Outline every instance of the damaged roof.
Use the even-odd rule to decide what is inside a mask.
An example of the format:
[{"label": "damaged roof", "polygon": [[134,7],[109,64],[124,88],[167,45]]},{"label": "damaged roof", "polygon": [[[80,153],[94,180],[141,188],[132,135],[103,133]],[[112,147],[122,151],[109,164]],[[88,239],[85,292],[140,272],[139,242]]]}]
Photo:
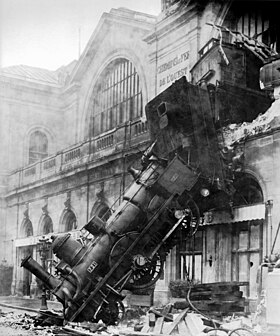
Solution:
[{"label": "damaged roof", "polygon": [[228,125],[223,128],[223,133],[225,145],[229,147],[244,140],[249,137],[256,135],[260,135],[266,133],[276,126],[280,126],[280,101],[276,99],[271,106],[265,113],[258,115],[258,117],[251,122],[245,122],[237,124],[232,124]]}]

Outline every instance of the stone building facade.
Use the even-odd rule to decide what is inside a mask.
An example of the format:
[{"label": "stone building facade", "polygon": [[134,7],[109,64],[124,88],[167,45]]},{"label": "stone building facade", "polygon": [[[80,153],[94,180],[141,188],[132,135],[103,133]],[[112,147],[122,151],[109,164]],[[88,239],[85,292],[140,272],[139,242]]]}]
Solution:
[{"label": "stone building facade", "polygon": [[[75,235],[94,213],[100,215],[113,210],[126,187],[132,181],[126,170],[132,163],[136,166],[143,150],[150,144],[144,108],[148,101],[164,90],[173,82],[183,76],[195,84],[218,87],[224,84],[240,88],[234,100],[242,90],[245,107],[247,94],[253,103],[255,95],[265,95],[259,86],[259,70],[268,60],[270,56],[279,52],[279,25],[273,14],[278,10],[264,5],[264,1],[257,1],[255,5],[239,6],[238,1],[226,2],[218,1],[162,1],[162,13],[157,17],[124,9],[113,9],[108,13],[104,13],[79,60],[53,72],[25,66],[15,66],[1,69],[0,81],[1,85],[0,122],[2,138],[0,147],[2,163],[1,170],[1,256],[14,266],[12,294],[33,295],[37,286],[36,280],[26,271],[19,267],[21,259],[30,254],[39,261],[39,256],[36,246],[41,236],[53,233],[70,231]],[[265,256],[270,256],[273,244],[275,253],[280,247],[280,241],[276,236],[280,216],[277,210],[280,201],[279,136],[278,103],[277,98],[266,113],[272,117],[243,123],[242,134],[233,125],[227,134],[237,138],[245,158],[244,168],[247,174],[245,179],[238,182],[243,187],[241,195],[236,195],[233,218],[222,212],[204,213],[203,222],[190,249],[190,242],[185,241],[172,251],[166,263],[164,275],[156,286],[155,301],[165,302],[168,298],[168,285],[170,280],[190,277],[201,282],[228,281],[237,280],[251,282],[246,291],[247,296],[255,300],[257,296],[257,271]],[[254,110],[265,113],[259,105]],[[225,105],[225,113],[230,113],[229,108]]]}]

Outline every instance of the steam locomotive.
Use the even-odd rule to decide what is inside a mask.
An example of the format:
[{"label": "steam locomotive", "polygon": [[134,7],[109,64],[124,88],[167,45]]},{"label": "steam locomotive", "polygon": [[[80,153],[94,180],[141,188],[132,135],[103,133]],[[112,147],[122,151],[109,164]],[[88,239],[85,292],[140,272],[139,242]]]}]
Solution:
[{"label": "steam locomotive", "polygon": [[69,233],[52,237],[52,252],[61,260],[56,267],[57,276],[51,275],[30,256],[22,260],[22,265],[42,281],[64,307],[64,318],[69,321],[100,320],[108,324],[115,324],[124,312],[122,290],[142,289],[153,285],[158,279],[162,271],[165,259],[170,250],[176,243],[176,237],[179,231],[183,231],[186,237],[194,235],[199,226],[201,214],[209,208],[218,207],[230,208],[232,191],[231,187],[232,175],[232,166],[221,159],[218,133],[215,127],[209,92],[191,84],[184,77],[173,84],[145,106],[151,139],[151,144],[142,157],[140,170],[130,168],[134,181],[125,193],[120,204],[107,221],[94,215],[81,230],[81,237],[76,240]]},{"label": "steam locomotive", "polygon": [[[143,171],[131,170],[136,180],[125,193],[122,202],[117,209],[106,222],[94,215],[81,231],[82,235],[79,241],[73,239],[69,233],[58,236],[53,236],[52,248],[53,252],[61,261],[56,267],[59,277],[55,277],[47,272],[30,256],[23,260],[22,265],[30,271],[42,281],[63,305],[65,319],[71,321],[94,320],[102,320],[109,324],[117,322],[123,313],[122,297],[121,290],[126,289],[135,289],[144,288],[155,283],[161,273],[166,255],[172,247],[173,241],[171,237],[179,226],[183,226],[189,233],[193,233],[197,229],[198,219],[195,214],[196,208],[191,206],[182,208],[176,201],[176,196],[182,193],[186,189],[190,189],[196,182],[199,176],[177,156],[169,163],[154,156],[150,149],[145,153]],[[170,181],[169,187],[165,188],[165,181]]]}]

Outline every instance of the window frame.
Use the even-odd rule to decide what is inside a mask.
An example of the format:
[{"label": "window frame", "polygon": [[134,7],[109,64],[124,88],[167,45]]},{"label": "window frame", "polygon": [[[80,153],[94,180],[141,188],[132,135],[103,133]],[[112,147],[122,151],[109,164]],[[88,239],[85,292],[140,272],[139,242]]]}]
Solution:
[{"label": "window frame", "polygon": [[[35,130],[29,135],[28,148],[28,164],[32,164],[37,162],[45,158],[50,154],[48,154],[49,148],[49,141],[48,137],[46,133],[40,130]],[[42,146],[44,150],[40,150],[41,148]]]},{"label": "window frame", "polygon": [[117,126],[136,119],[142,116],[143,112],[143,95],[139,75],[131,61],[122,57],[114,60],[103,70],[97,81],[93,90],[93,96],[91,110],[92,115],[90,129],[90,136],[96,136],[113,129]]},{"label": "window frame", "polygon": [[[231,277],[232,281],[249,281],[249,286],[241,287],[246,297],[251,297],[257,294],[256,284],[256,280],[251,279],[251,270],[253,266],[257,267],[261,263],[263,251],[263,230],[264,220],[253,220],[249,221],[237,223],[233,224],[232,237],[232,248]],[[244,232],[246,232],[247,238],[247,246],[243,245],[240,245],[240,240],[242,232],[244,238]],[[256,236],[252,229],[254,227],[258,227],[258,246],[252,244],[254,238],[254,243]],[[256,257],[254,256],[258,256],[258,262],[256,262],[256,265],[252,264],[252,257]],[[246,262],[245,269],[240,267],[241,259]],[[242,276],[246,275],[246,279],[242,278]],[[244,275],[244,269],[247,272]]]}]

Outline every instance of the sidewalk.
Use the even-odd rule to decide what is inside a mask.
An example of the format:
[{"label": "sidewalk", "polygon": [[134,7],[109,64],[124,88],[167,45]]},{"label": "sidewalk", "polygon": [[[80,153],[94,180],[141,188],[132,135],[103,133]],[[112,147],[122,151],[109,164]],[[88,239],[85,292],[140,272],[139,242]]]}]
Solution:
[{"label": "sidewalk", "polygon": [[[33,312],[37,312],[40,310],[41,304],[41,299],[35,299],[23,297],[11,296],[0,296],[0,306],[17,309],[29,311]],[[47,301],[47,305],[49,310],[62,310],[62,306],[59,302],[53,301]]]}]

